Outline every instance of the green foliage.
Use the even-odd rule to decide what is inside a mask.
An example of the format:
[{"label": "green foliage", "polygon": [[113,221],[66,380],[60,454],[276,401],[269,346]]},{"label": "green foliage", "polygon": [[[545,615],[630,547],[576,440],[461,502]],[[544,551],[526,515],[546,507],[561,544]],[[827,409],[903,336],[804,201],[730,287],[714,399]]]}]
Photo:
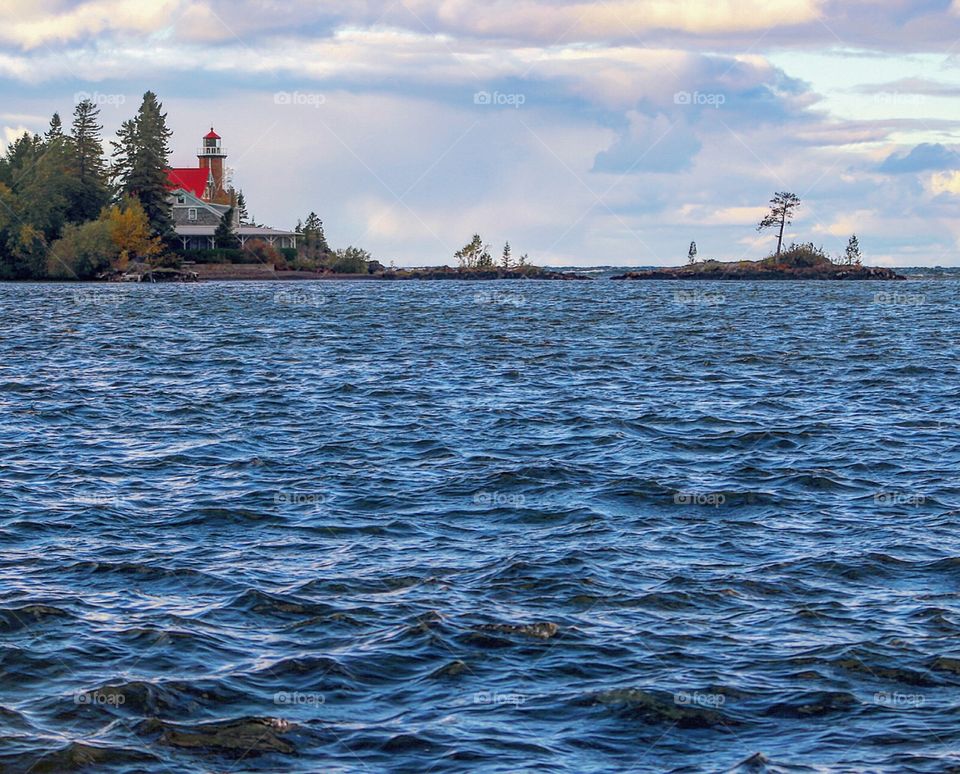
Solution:
[{"label": "green foliage", "polygon": [[119,250],[111,237],[110,224],[105,220],[97,220],[81,225],[68,225],[64,230],[63,237],[53,244],[50,249],[46,267],[48,276],[56,279],[73,280],[95,279],[99,274],[110,269],[113,263],[119,256]]},{"label": "green foliage", "polygon": [[688,253],[688,265],[692,265],[696,263],[696,260],[698,253],[696,242],[691,242]]},{"label": "green foliage", "polygon": [[798,244],[794,243],[784,250],[777,256],[772,256],[766,260],[773,260],[774,264],[791,268],[816,268],[833,266],[833,262],[822,247],[817,247],[812,243],[804,243]]},{"label": "green foliage", "polygon": [[489,268],[493,267],[493,261],[489,251],[489,245],[484,245],[483,241],[479,234],[475,234],[470,242],[460,250],[454,256],[458,261],[459,268],[462,270],[471,270]]},{"label": "green foliage", "polygon": [[121,196],[133,195],[140,199],[155,235],[166,238],[174,231],[166,189],[168,161],[170,154],[169,140],[172,135],[166,124],[166,114],[162,112],[162,106],[154,93],[147,90],[135,119],[124,122],[119,131],[117,140],[113,142],[114,172],[115,181]]},{"label": "green foliage", "polygon": [[174,252],[185,261],[200,263],[217,263],[221,264],[232,263],[240,263],[244,262],[244,251],[238,248],[234,249],[198,249],[188,250],[178,249]]},{"label": "green foliage", "polygon": [[43,276],[48,253],[47,243],[42,233],[31,225],[23,225],[15,230],[8,242],[9,258],[5,265],[0,270],[0,278],[7,279],[31,279]]},{"label": "green foliage", "polygon": [[862,255],[859,244],[859,241],[856,235],[852,235],[845,250],[844,260],[846,265],[855,266],[862,266]]},{"label": "green foliage", "polygon": [[215,245],[219,248],[235,248],[240,244],[234,229],[235,208],[231,206],[221,218],[220,222],[217,227],[214,234]]},{"label": "green foliage", "polygon": [[762,220],[757,228],[758,233],[771,228],[778,230],[778,240],[777,255],[781,255],[785,227],[791,224],[796,211],[802,202],[796,194],[788,192],[777,192],[770,202],[770,211]]},{"label": "green foliage", "polygon": [[251,219],[247,209],[245,198],[241,189],[237,195],[236,202],[237,212],[240,225],[251,225]]},{"label": "green foliage", "polygon": [[501,268],[505,271],[509,271],[512,266],[512,250],[509,242],[507,242],[504,247],[501,259]]},{"label": "green foliage", "polygon": [[334,272],[348,274],[366,274],[368,270],[368,265],[371,259],[371,254],[362,249],[350,246],[345,249],[336,251],[335,256],[330,265]]},{"label": "green foliage", "polygon": [[80,222],[96,218],[101,209],[108,203],[110,196],[106,166],[104,158],[101,135],[103,127],[99,122],[100,111],[91,100],[87,99],[80,102],[75,108],[71,136],[72,142],[73,170],[78,182],[77,195],[72,208],[72,222]]},{"label": "green foliage", "polygon": [[299,259],[309,265],[316,266],[323,265],[329,262],[333,255],[325,236],[323,222],[315,212],[311,212],[307,217],[306,221],[297,225]]}]

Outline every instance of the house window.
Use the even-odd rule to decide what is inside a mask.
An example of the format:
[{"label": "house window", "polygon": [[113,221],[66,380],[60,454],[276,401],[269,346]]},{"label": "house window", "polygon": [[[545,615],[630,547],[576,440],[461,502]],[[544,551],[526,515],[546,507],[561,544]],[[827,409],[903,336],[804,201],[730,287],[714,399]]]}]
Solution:
[{"label": "house window", "polygon": [[198,212],[196,208],[188,208],[188,220],[192,221],[196,221],[198,218]]},{"label": "house window", "polygon": [[185,196],[181,194],[177,196],[177,200],[178,204],[182,205],[186,203],[186,201]]}]

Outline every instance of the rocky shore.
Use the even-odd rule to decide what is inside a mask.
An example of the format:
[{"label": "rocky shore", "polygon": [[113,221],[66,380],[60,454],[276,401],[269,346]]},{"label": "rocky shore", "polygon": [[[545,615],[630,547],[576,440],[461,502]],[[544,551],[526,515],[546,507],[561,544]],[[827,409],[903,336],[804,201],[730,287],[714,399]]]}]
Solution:
[{"label": "rocky shore", "polygon": [[712,281],[761,280],[789,281],[794,280],[827,280],[850,281],[875,280],[905,280],[905,277],[888,268],[839,265],[834,264],[803,267],[781,265],[765,266],[759,263],[742,262],[738,263],[721,263],[708,266],[700,264],[688,267],[674,267],[625,273],[611,278],[615,280],[689,280]]}]

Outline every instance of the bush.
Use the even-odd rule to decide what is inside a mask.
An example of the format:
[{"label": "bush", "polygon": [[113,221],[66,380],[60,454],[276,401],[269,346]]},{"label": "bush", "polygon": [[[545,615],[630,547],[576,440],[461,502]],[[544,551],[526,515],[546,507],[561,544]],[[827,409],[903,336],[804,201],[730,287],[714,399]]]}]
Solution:
[{"label": "bush", "polygon": [[198,263],[239,263],[243,257],[243,251],[239,249],[202,249],[186,250],[180,249],[175,251],[184,261],[190,261]]},{"label": "bush", "polygon": [[62,238],[53,243],[47,261],[47,271],[49,276],[56,279],[92,279],[101,273],[110,269],[112,265],[119,257],[120,251],[111,236],[110,224],[102,220],[87,223],[81,226],[69,225],[65,227]]},{"label": "bush", "polygon": [[822,247],[815,247],[813,243],[803,243],[801,244],[791,244],[789,248],[782,252],[778,259],[774,256],[775,262],[793,268],[810,268],[832,266],[833,262]]},{"label": "bush", "polygon": [[372,255],[366,251],[352,246],[342,250],[338,250],[335,254],[330,266],[334,272],[345,274],[366,274],[368,271],[368,265]]},{"label": "bush", "polygon": [[273,265],[276,270],[285,270],[289,268],[284,256],[277,248],[262,240],[250,240],[244,249],[245,258],[244,263]]}]

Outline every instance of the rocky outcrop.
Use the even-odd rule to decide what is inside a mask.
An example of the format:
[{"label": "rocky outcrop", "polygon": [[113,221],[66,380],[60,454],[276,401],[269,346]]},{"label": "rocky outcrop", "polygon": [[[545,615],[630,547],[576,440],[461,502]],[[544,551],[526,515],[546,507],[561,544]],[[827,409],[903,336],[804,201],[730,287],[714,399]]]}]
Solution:
[{"label": "rocky outcrop", "polygon": [[630,272],[613,277],[614,280],[693,280],[719,281],[752,280],[837,280],[846,281],[869,280],[905,280],[906,278],[887,268],[842,266],[837,265],[808,267],[774,266],[763,266],[758,263],[749,264],[741,263],[714,264],[707,268],[699,265],[691,267],[673,267],[635,272]]}]

